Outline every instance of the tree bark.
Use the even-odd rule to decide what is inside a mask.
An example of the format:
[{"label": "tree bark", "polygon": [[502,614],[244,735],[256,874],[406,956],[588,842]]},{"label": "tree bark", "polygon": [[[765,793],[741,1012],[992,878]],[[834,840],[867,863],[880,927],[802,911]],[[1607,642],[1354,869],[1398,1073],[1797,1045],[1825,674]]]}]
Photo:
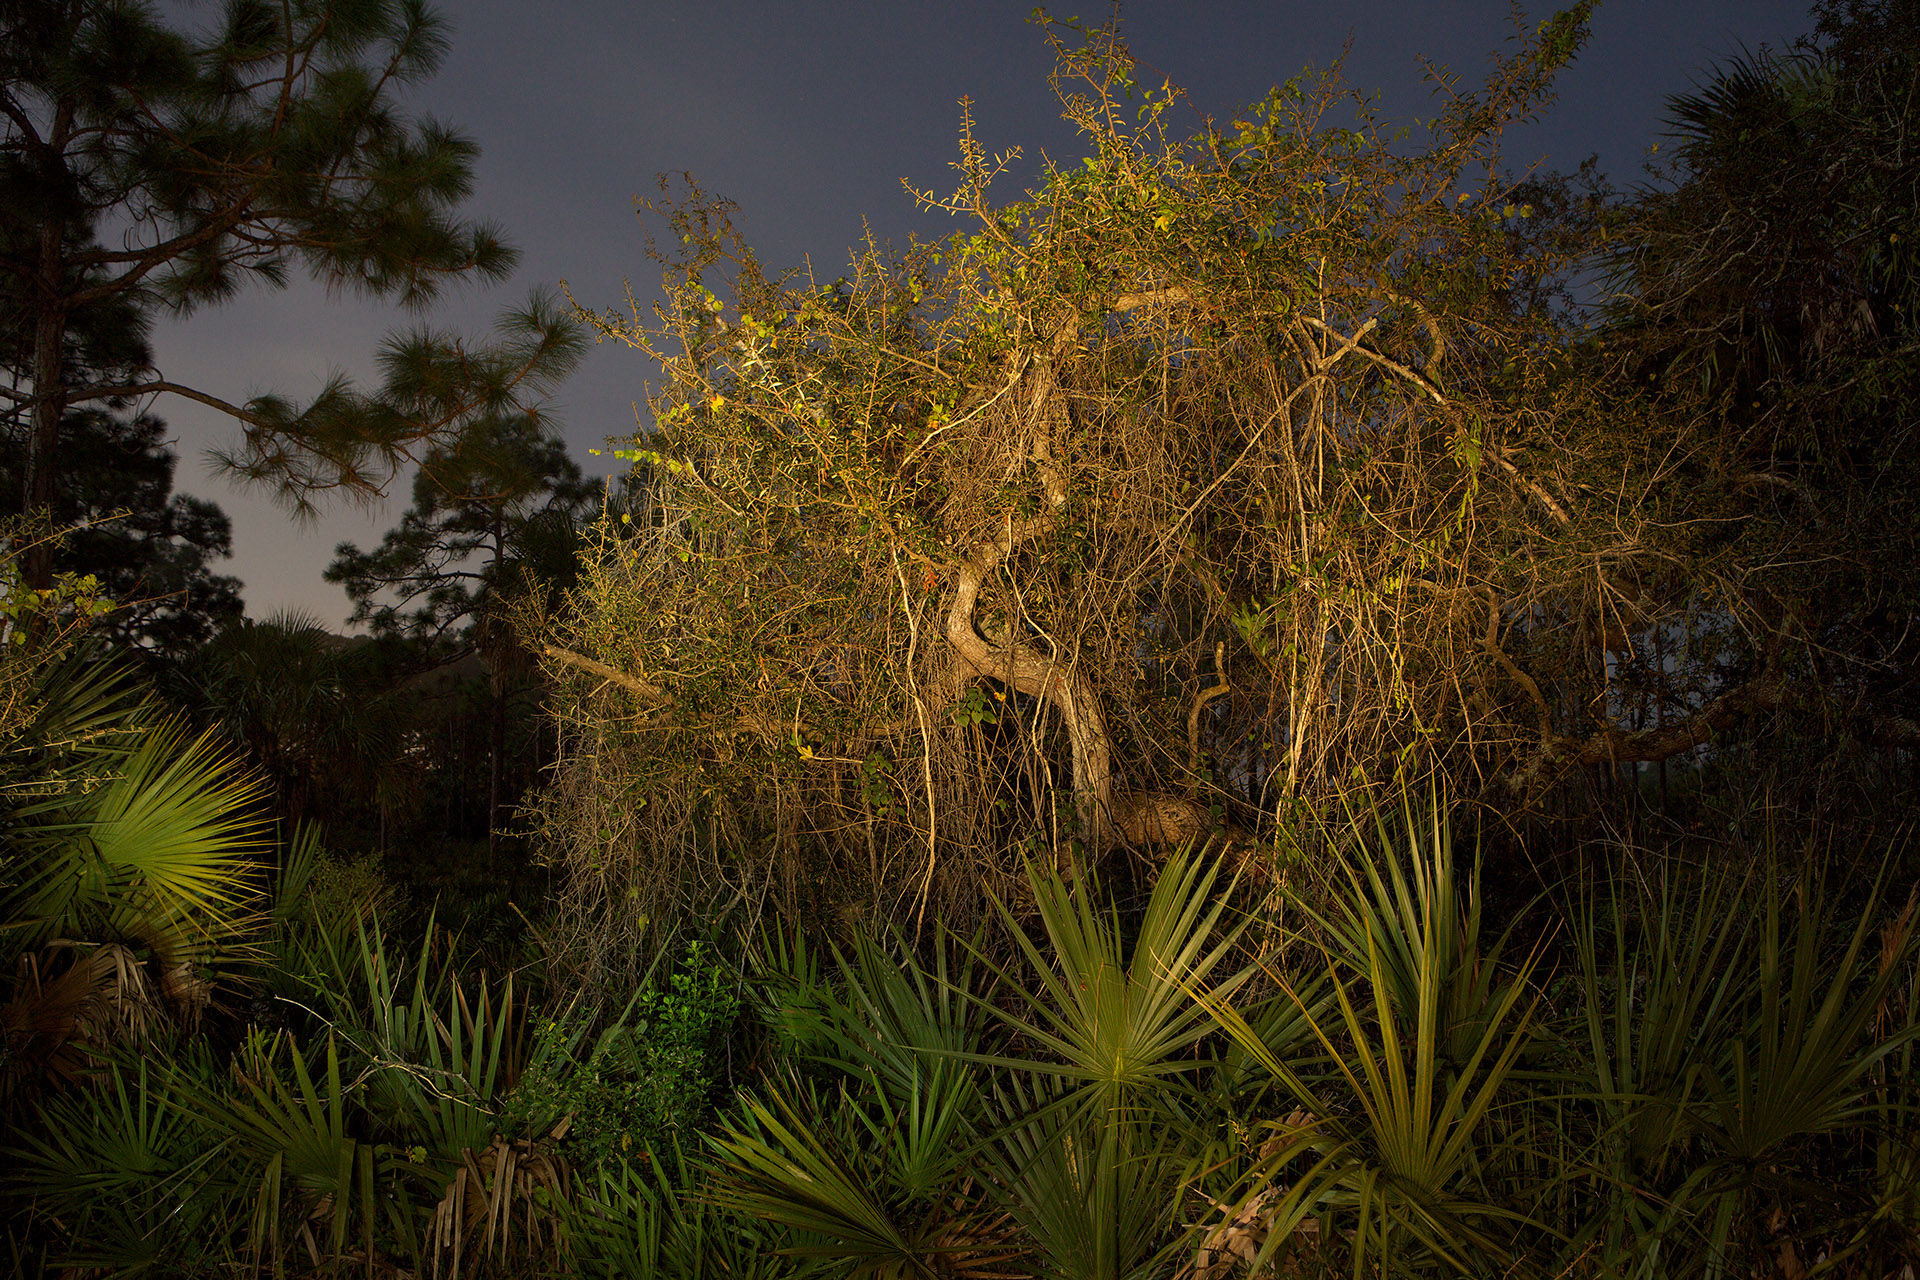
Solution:
[{"label": "tree bark", "polygon": [[[498,849],[500,816],[503,799],[503,773],[506,738],[506,676],[500,650],[501,639],[497,634],[489,636],[491,652],[489,656],[490,684],[492,699],[490,710],[489,761],[488,844],[490,866],[496,861]],[[504,534],[501,508],[495,505],[491,531],[493,542],[493,572],[496,586],[504,561]],[[491,628],[497,625],[497,619],[483,615],[482,627]],[[494,603],[490,590],[485,604],[491,609]]]},{"label": "tree bark", "polygon": [[1761,675],[1720,695],[1683,720],[1633,732],[1610,724],[1580,739],[1556,735],[1545,737],[1537,753],[1509,779],[1509,787],[1530,802],[1567,768],[1662,761],[1706,742],[1745,712],[1778,708],[1786,696],[1785,682],[1779,675]]},{"label": "tree bark", "polygon": [[1083,830],[1097,848],[1110,844],[1114,831],[1110,740],[1097,696],[1080,672],[1027,645],[1012,643],[995,648],[977,632],[974,617],[980,587],[1019,542],[1037,532],[1043,520],[1031,519],[1016,523],[1009,518],[1001,535],[982,543],[958,570],[956,595],[946,620],[945,637],[965,666],[979,676],[993,678],[1023,694],[1044,699],[1061,714],[1071,745],[1074,808]]},{"label": "tree bark", "polygon": [[[41,229],[39,277],[34,301],[33,394],[29,441],[23,489],[23,510],[30,519],[50,514],[55,496],[60,428],[66,406],[64,347],[67,313],[60,300],[60,281],[64,271],[60,223],[50,219]],[[44,530],[33,530],[22,562],[25,586],[42,591],[51,585],[54,547]]]},{"label": "tree bark", "polygon": [[[1019,544],[1050,528],[1052,516],[1044,514],[1017,520],[1008,514],[1000,533],[978,545],[957,571],[955,597],[946,617],[945,637],[965,668],[1050,704],[1062,717],[1071,749],[1073,804],[1083,835],[1097,852],[1119,840],[1130,845],[1175,844],[1204,835],[1212,824],[1208,811],[1184,797],[1165,794],[1115,792],[1111,740],[1098,693],[1071,662],[1016,641],[995,647],[982,637],[974,622],[980,589]],[[1053,363],[1070,351],[1078,320],[1058,330],[1044,355],[1033,362],[1033,388],[1024,398],[1034,426],[1032,456],[1042,477],[1049,509],[1064,506],[1067,495],[1052,450],[1055,419],[1064,421],[1066,412]]]}]

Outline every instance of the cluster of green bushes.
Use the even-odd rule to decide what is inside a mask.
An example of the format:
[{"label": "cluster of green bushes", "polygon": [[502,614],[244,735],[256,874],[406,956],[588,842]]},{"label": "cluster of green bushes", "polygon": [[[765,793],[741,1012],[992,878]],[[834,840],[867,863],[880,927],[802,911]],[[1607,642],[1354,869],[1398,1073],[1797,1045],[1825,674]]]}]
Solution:
[{"label": "cluster of green bushes", "polygon": [[[6,1185],[23,1261],[116,1275],[325,1274],[364,1268],[420,1274],[515,1274],[561,1268],[577,1179],[668,1142],[704,1117],[712,1084],[702,1036],[715,1010],[667,1009],[652,1029],[626,1018],[600,1029],[585,1015],[531,995],[520,975],[492,976],[467,969],[457,935],[432,927],[414,947],[388,937],[374,918],[341,925],[287,927],[272,944],[271,1003],[264,1016],[223,1036],[182,1037],[158,1046],[98,1046],[85,1080],[34,1095],[18,1112]],[[664,1054],[639,1033],[650,1029],[676,1046]]]},{"label": "cluster of green bushes", "polygon": [[1478,872],[1457,870],[1438,819],[1381,830],[1251,908],[1205,853],[1170,859],[1144,902],[1116,903],[1093,877],[1029,872],[1029,899],[1003,914],[998,941],[857,937],[825,960],[795,944],[766,950],[759,993],[778,1036],[757,1079],[721,1113],[709,1143],[653,1182],[625,1181],[597,1213],[638,1228],[608,1273],[681,1275],[821,1269],[837,1275],[1229,1276],[1408,1275],[1610,1276],[1888,1274],[1915,1256],[1914,959],[1911,913],[1803,876],[1659,863],[1632,875],[1578,881],[1495,939],[1482,928]]},{"label": "cluster of green bushes", "polygon": [[1508,1275],[1517,1276],[1888,1275],[1920,1257],[1915,903],[1804,870],[1623,857],[1617,873],[1576,877],[1495,937],[1483,919],[1479,868],[1457,867],[1439,808],[1353,830],[1280,878],[1229,877],[1218,849],[1173,855],[1141,893],[1112,893],[1096,872],[1032,869],[989,931],[802,937],[774,928],[670,947],[623,1003],[591,1009],[538,961],[487,973],[456,934],[428,920],[403,942],[380,923],[378,879],[328,861],[312,839],[286,851],[251,942],[255,963],[228,980],[251,1004],[134,1034],[95,1023],[75,1033],[85,1056],[64,1081],[16,1076],[1,1183],[16,1266],[45,1274],[1119,1276]]}]

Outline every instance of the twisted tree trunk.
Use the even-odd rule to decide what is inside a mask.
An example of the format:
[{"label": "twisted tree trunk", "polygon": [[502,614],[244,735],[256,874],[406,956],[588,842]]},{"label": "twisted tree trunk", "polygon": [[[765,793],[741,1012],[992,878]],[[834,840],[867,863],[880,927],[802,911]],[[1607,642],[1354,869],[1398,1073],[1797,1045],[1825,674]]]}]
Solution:
[{"label": "twisted tree trunk", "polygon": [[1050,512],[1020,519],[1007,515],[998,534],[978,544],[956,571],[956,591],[945,621],[945,637],[963,666],[975,676],[991,678],[1020,693],[1042,699],[1060,714],[1071,748],[1073,805],[1083,835],[1097,852],[1118,841],[1130,845],[1175,844],[1200,837],[1213,826],[1210,813],[1190,799],[1158,792],[1130,792],[1116,789],[1110,736],[1099,693],[1070,660],[1016,641],[994,646],[979,633],[975,617],[981,587],[1021,544],[1045,532],[1067,495],[1052,453],[1052,443],[1068,412],[1053,365],[1071,348],[1079,327],[1072,321],[1057,331],[1044,358],[1015,357],[1031,361],[1031,386],[1023,398],[1034,435],[1029,460],[1037,464]]}]

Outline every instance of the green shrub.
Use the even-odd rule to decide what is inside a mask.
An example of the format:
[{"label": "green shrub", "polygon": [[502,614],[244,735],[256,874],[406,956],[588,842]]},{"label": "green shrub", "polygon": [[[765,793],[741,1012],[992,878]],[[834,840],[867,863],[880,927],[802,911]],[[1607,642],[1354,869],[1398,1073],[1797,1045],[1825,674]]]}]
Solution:
[{"label": "green shrub", "polygon": [[306,919],[365,921],[375,917],[392,922],[400,913],[404,895],[384,871],[380,855],[370,852],[351,857],[328,855],[316,869],[297,912]]},{"label": "green shrub", "polygon": [[579,1053],[585,1029],[562,1018],[545,1020],[537,1031],[534,1055],[509,1106],[510,1115],[529,1132],[546,1132],[562,1118],[571,1117],[564,1150],[581,1168],[599,1168],[665,1146],[707,1120],[720,1074],[718,1056],[721,1045],[739,1010],[738,978],[707,945],[694,941],[666,981],[640,990],[620,1020],[600,1033],[583,1061]]}]

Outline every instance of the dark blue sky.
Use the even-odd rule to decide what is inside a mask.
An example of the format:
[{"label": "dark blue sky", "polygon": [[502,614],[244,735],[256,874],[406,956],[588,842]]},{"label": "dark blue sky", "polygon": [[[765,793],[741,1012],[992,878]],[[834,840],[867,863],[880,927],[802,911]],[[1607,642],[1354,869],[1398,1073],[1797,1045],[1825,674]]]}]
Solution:
[{"label": "dark blue sky", "polygon": [[[831,279],[868,222],[882,239],[946,234],[950,220],[916,212],[900,183],[948,189],[962,95],[973,99],[977,138],[991,150],[1022,147],[1029,180],[1044,154],[1072,163],[1078,152],[1046,83],[1052,57],[1025,1],[710,0],[691,4],[600,0],[446,0],[454,45],[442,73],[412,96],[411,107],[457,125],[482,148],[469,214],[502,222],[523,254],[510,283],[461,293],[423,318],[304,287],[251,293],[229,306],[160,328],[155,347],[168,376],[234,400],[269,390],[308,395],[334,369],[362,375],[383,332],[419,320],[476,331],[535,286],[565,280],[588,306],[619,303],[627,279],[644,299],[654,283],[632,199],[653,192],[656,172],[689,170],[707,190],[739,202],[742,226],[770,270],[812,263]],[[1122,6],[1123,30],[1141,63],[1187,89],[1196,111],[1224,119],[1307,65],[1328,65],[1350,43],[1346,74],[1397,120],[1432,114],[1422,56],[1474,82],[1515,33],[1515,12],[1501,0],[1351,0],[1347,3],[1132,0]],[[1602,0],[1588,47],[1562,77],[1554,111],[1509,143],[1511,164],[1570,168],[1592,153],[1620,185],[1636,180],[1659,133],[1663,101],[1739,50],[1786,43],[1812,25],[1801,0]],[[348,612],[344,594],[320,578],[336,541],[374,542],[407,503],[405,479],[382,509],[340,511],[302,529],[262,499],[206,474],[204,451],[235,439],[233,423],[171,398],[155,406],[179,438],[181,488],[218,501],[234,517],[236,554],[225,570],[241,577],[253,616],[297,606],[335,624]],[[605,469],[586,450],[634,428],[634,406],[652,372],[633,351],[601,346],[557,398],[569,442],[588,471]],[[1055,11],[1104,18],[1103,0],[1080,0]],[[1522,21],[1535,25],[1551,10],[1530,4]]]}]

